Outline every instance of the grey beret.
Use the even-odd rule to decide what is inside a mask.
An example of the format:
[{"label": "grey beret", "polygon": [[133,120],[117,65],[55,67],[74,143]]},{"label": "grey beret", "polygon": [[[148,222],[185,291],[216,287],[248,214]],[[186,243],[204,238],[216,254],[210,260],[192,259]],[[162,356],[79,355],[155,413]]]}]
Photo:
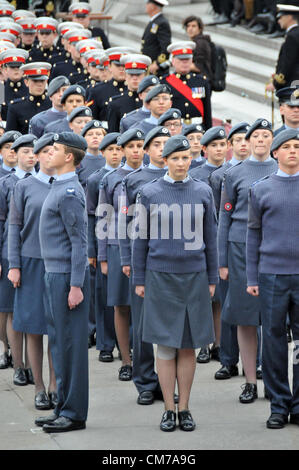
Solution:
[{"label": "grey beret", "polygon": [[53,94],[54,94],[63,86],[70,86],[70,82],[68,78],[64,76],[60,75],[62,76],[58,76],[55,78],[49,83],[47,93],[50,98]]},{"label": "grey beret", "polygon": [[81,132],[81,135],[84,137],[87,131],[93,128],[100,128],[105,129],[105,128],[101,122],[102,121],[96,120],[92,120],[86,124]]},{"label": "grey beret", "polygon": [[103,150],[107,147],[112,144],[114,144],[118,145],[117,139],[121,136],[121,134],[117,132],[111,132],[113,133],[106,134],[101,142],[99,146],[99,150]]},{"label": "grey beret", "polygon": [[257,119],[249,129],[247,132],[245,136],[246,139],[249,139],[251,135],[254,131],[258,129],[269,130],[272,132],[272,124],[266,119],[261,118]]},{"label": "grey beret", "polygon": [[298,140],[299,140],[299,131],[295,129],[288,129],[280,132],[279,132],[273,140],[271,147],[271,151],[277,150],[281,145],[288,141],[293,139]]},{"label": "grey beret", "polygon": [[162,84],[158,84],[148,92],[144,101],[147,103],[149,102],[155,97],[160,94],[164,93],[171,94],[171,89],[166,85]]},{"label": "grey beret", "polygon": [[158,120],[158,125],[162,125],[168,120],[170,120],[181,119],[182,115],[180,110],[175,108],[171,108],[166,111],[166,112],[162,114]]},{"label": "grey beret", "polygon": [[171,137],[171,135],[169,131],[166,127],[160,126],[156,126],[147,133],[145,139],[143,148],[145,149],[150,143],[154,138],[159,137]]},{"label": "grey beret", "polygon": [[34,144],[34,153],[36,154],[38,153],[45,147],[53,144],[53,139],[54,133],[52,132],[45,134],[37,140]]},{"label": "grey beret", "polygon": [[154,75],[149,75],[144,78],[143,78],[139,84],[138,89],[138,93],[141,93],[148,88],[148,87],[153,86],[160,84],[159,79]]},{"label": "grey beret", "polygon": [[243,121],[243,122],[238,123],[232,127],[228,135],[228,140],[231,139],[232,136],[237,133],[247,133],[250,127],[249,123]]},{"label": "grey beret", "polygon": [[86,151],[87,147],[87,143],[85,139],[83,137],[72,132],[63,132],[61,133],[55,133],[53,137],[53,141],[58,143]]},{"label": "grey beret", "polygon": [[79,106],[72,110],[72,111],[68,117],[68,121],[70,122],[77,117],[80,117],[85,116],[92,117],[92,112],[90,108],[86,106]]},{"label": "grey beret", "polygon": [[83,96],[85,99],[86,93],[85,89],[82,86],[78,85],[72,85],[68,87],[64,92],[61,99],[61,103],[64,103],[65,101],[68,97],[69,96],[73,94],[77,94]]},{"label": "grey beret", "polygon": [[23,147],[34,147],[35,142],[37,141],[37,137],[35,135],[31,134],[24,134],[26,135],[22,135],[15,140],[11,148],[16,151],[18,148]]},{"label": "grey beret", "polygon": [[200,141],[201,145],[207,146],[209,143],[215,140],[225,139],[227,138],[225,130],[226,129],[222,126],[214,126],[206,131]]},{"label": "grey beret", "polygon": [[0,139],[0,147],[7,143],[15,142],[18,138],[22,136],[22,134],[21,133],[17,131],[11,130],[12,131],[8,131],[3,134]]},{"label": "grey beret", "polygon": [[182,132],[182,134],[186,136],[192,133],[200,133],[204,134],[205,132],[202,126],[203,125],[197,124],[190,124],[185,126]]},{"label": "grey beret", "polygon": [[117,141],[118,145],[123,146],[129,142],[133,140],[144,140],[145,137],[144,132],[136,128],[132,128],[121,134]]},{"label": "grey beret", "polygon": [[170,137],[168,141],[166,142],[163,150],[162,157],[165,158],[169,156],[171,154],[175,152],[184,151],[190,149],[190,144],[188,140],[185,136],[181,135],[177,135]]}]

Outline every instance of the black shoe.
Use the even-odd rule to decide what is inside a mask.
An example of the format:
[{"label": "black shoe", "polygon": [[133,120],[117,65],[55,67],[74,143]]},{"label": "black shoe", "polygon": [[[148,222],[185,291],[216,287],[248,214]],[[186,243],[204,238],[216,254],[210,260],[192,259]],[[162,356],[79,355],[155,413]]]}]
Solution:
[{"label": "black shoe", "polygon": [[89,349],[96,345],[95,334],[93,333],[89,335],[88,338],[88,347]]},{"label": "black shoe", "polygon": [[178,414],[179,426],[181,430],[186,431],[192,431],[195,429],[196,425],[189,410],[184,410],[180,412],[178,412]]},{"label": "black shoe", "polygon": [[15,370],[13,378],[13,383],[16,385],[20,386],[24,386],[28,384],[28,381],[26,373],[24,369],[20,367]]},{"label": "black shoe", "polygon": [[222,380],[229,379],[234,376],[238,376],[238,367],[235,365],[231,366],[222,366],[215,374],[215,379],[218,380]]},{"label": "black shoe", "polygon": [[25,369],[25,373],[27,378],[27,383],[30,384],[34,384],[34,380],[31,368],[27,368],[29,369]]},{"label": "black shoe", "polygon": [[113,362],[114,360],[113,353],[109,351],[100,351],[99,356],[99,361],[102,362]]},{"label": "black shoe", "polygon": [[128,381],[132,380],[132,366],[128,365],[123,365],[119,370],[119,380],[124,381]]},{"label": "black shoe", "polygon": [[206,363],[210,362],[210,352],[209,347],[204,347],[206,348],[201,348],[197,356],[197,362],[200,363]]},{"label": "black shoe", "polygon": [[262,368],[260,365],[256,370],[256,378],[260,380],[262,380]]},{"label": "black shoe", "polygon": [[50,400],[48,396],[45,391],[41,391],[36,394],[34,400],[35,408],[39,410],[47,410],[51,409],[51,405]]},{"label": "black shoe", "polygon": [[0,357],[0,369],[5,369],[9,367],[11,362],[11,357],[8,352],[4,352]]},{"label": "black shoe", "polygon": [[269,418],[266,423],[267,428],[272,429],[280,429],[284,427],[288,422],[288,416],[286,415],[275,413],[271,413],[270,417]]},{"label": "black shoe", "polygon": [[58,403],[58,396],[56,392],[54,391],[52,392],[48,392],[48,394],[50,402],[50,408],[52,409],[56,408],[56,407]]},{"label": "black shoe", "polygon": [[299,414],[290,414],[290,423],[293,424],[299,425]]},{"label": "black shoe", "polygon": [[168,410],[163,413],[162,418],[160,425],[160,429],[165,432],[171,432],[175,430],[176,428],[176,414],[175,412],[171,410]]},{"label": "black shoe", "polygon": [[243,390],[242,394],[239,397],[239,401],[244,404],[251,403],[256,399],[258,398],[257,389],[257,385],[255,384],[247,383],[242,386]]},{"label": "black shoe", "polygon": [[52,414],[46,417],[40,417],[35,420],[35,424],[40,427],[41,427],[46,424],[49,424],[56,420],[59,417],[54,413],[52,413]]},{"label": "black shoe", "polygon": [[220,362],[220,347],[218,346],[213,346],[210,351],[211,360],[212,359],[217,361]]},{"label": "black shoe", "polygon": [[77,430],[85,429],[86,425],[85,421],[75,421],[63,416],[60,416],[52,422],[43,425],[43,431],[44,431],[48,433],[56,433],[72,431]]},{"label": "black shoe", "polygon": [[154,394],[152,391],[148,391],[146,390],[140,393],[138,397],[137,402],[140,405],[150,405],[154,403],[154,398],[155,400]]}]

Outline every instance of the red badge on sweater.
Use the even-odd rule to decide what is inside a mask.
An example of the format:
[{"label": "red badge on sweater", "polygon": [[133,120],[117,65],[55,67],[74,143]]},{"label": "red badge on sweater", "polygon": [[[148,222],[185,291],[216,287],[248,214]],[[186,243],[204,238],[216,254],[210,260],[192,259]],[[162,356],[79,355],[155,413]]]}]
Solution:
[{"label": "red badge on sweater", "polygon": [[232,209],[232,204],[230,203],[226,203],[224,206],[225,210],[227,211],[231,211]]}]

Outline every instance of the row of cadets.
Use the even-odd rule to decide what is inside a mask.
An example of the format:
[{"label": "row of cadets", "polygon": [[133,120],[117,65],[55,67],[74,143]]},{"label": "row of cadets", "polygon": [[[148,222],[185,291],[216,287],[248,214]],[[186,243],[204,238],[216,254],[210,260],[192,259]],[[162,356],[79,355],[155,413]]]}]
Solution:
[{"label": "row of cadets", "polygon": [[107,306],[107,275],[101,272],[101,264],[97,261],[98,255],[98,248],[96,234],[97,209],[99,198],[99,190],[103,177],[109,172],[116,169],[120,166],[123,155],[122,149],[116,142],[121,133],[110,133],[105,135],[100,144],[99,148],[105,160],[105,164],[88,177],[87,181],[86,198],[88,217],[88,253],[89,263],[96,270],[95,289],[95,296],[94,300],[95,306],[96,336],[96,349],[99,350],[99,361],[104,362],[110,362],[114,361],[113,352],[116,344],[116,340],[114,324],[114,310],[113,306]]},{"label": "row of cadets", "polygon": [[222,320],[230,325],[237,326],[238,343],[246,380],[245,385],[239,399],[241,403],[252,403],[257,397],[257,387],[256,383],[257,373],[257,353],[258,349],[257,330],[260,324],[260,300],[251,296],[246,291],[247,284],[246,273],[246,237],[248,213],[248,189],[255,181],[276,171],[278,163],[269,155],[273,138],[272,125],[265,119],[257,119],[245,134],[245,138],[249,140],[252,153],[250,157],[227,170],[224,176],[219,215],[218,237],[219,269],[221,280],[228,280],[228,290],[222,310]]},{"label": "row of cadets", "polygon": [[140,334],[140,327],[142,312],[143,299],[135,294],[135,287],[132,283],[133,275],[131,257],[132,238],[129,233],[129,228],[132,223],[133,215],[128,213],[134,206],[138,192],[145,184],[164,175],[166,171],[165,166],[165,162],[162,155],[165,144],[171,136],[169,130],[165,127],[161,126],[157,126],[148,133],[144,141],[143,147],[149,158],[149,165],[138,169],[125,177],[122,182],[122,189],[120,203],[122,209],[119,214],[119,231],[121,235],[119,239],[120,255],[121,264],[123,273],[130,279],[131,316],[133,337],[133,373],[132,378],[138,392],[137,404],[144,405],[152,404],[156,398],[161,398],[161,391],[157,375],[155,371],[153,345],[148,343],[143,343]]},{"label": "row of cadets", "polygon": [[[132,379],[132,370],[130,352],[130,337],[129,333],[130,317],[130,303],[131,305],[129,279],[122,271],[118,235],[119,199],[121,192],[123,178],[133,171],[138,169],[142,165],[144,154],[143,146],[144,138],[144,134],[139,129],[130,129],[119,136],[118,143],[122,148],[124,156],[126,160],[123,166],[109,173],[103,178],[99,195],[99,207],[101,212],[99,215],[99,220],[97,224],[98,250],[98,263],[100,263],[102,273],[107,276],[107,305],[113,307],[115,311],[115,329],[122,360],[122,366],[119,371],[119,379],[125,381]],[[112,208],[109,212],[107,209],[107,204]],[[105,211],[101,209],[106,207]]]},{"label": "row of cadets", "polygon": [[[144,299],[142,330],[142,341],[157,345],[157,369],[159,382],[162,390],[165,408],[160,425],[161,431],[170,432],[176,430],[176,407],[174,397],[175,387],[177,383],[179,396],[178,409],[179,427],[184,431],[193,431],[196,425],[189,410],[189,399],[196,366],[195,349],[214,341],[213,321],[211,301],[218,279],[217,246],[217,226],[215,209],[211,187],[200,181],[192,179],[187,173],[191,162],[190,145],[186,137],[181,135],[170,137],[164,147],[162,156],[169,169],[164,176],[142,187],[136,203],[144,208],[137,217],[136,222],[142,235],[133,239],[132,260],[133,283],[136,287],[136,293]],[[179,238],[170,230],[169,239],[164,239],[160,229],[164,219],[162,213],[158,214],[152,208],[161,204],[169,206],[175,204],[181,209],[176,214],[177,221],[181,224],[186,220],[183,206],[190,207],[188,225],[195,228],[198,222],[202,230],[203,242],[189,239],[184,235]],[[198,243],[198,248],[186,249],[185,243]],[[156,227],[157,238],[150,237],[152,226]],[[204,208],[200,215],[196,207]]]},{"label": "row of cadets", "polygon": [[120,129],[120,122],[123,116],[132,111],[142,106],[142,103],[138,95],[138,88],[140,83],[146,76],[148,68],[151,63],[151,59],[146,56],[138,54],[129,54],[121,57],[120,62],[125,68],[125,78],[127,85],[127,90],[121,95],[112,97],[112,99],[108,106],[107,112],[108,124],[108,128],[109,132],[118,132]]},{"label": "row of cadets", "polygon": [[46,88],[50,72],[51,66],[48,62],[31,62],[20,67],[24,74],[24,79],[25,83],[28,88],[28,94],[20,98],[14,100],[13,103],[10,103],[8,108],[7,117],[6,130],[16,130],[25,135],[28,131],[30,119],[36,114],[51,107],[51,103],[46,94]]},{"label": "row of cadets", "polygon": [[[57,402],[56,383],[50,350],[48,345],[49,384],[47,394],[43,376],[43,335],[47,335],[47,327],[44,306],[44,275],[45,271],[40,249],[39,236],[39,227],[40,215],[43,203],[49,192],[54,179],[55,169],[49,167],[50,153],[52,146],[53,136],[49,134],[34,142],[32,158],[39,163],[39,172],[35,175],[21,179],[16,183],[11,194],[8,233],[8,255],[9,267],[8,278],[15,289],[13,312],[13,330],[20,335],[25,333],[28,360],[31,367],[35,386],[35,396],[34,400],[35,408],[45,410],[54,408]],[[14,145],[18,146],[18,140]],[[24,138],[20,137],[20,142]]]},{"label": "row of cadets", "polygon": [[[14,371],[13,382],[17,385],[25,385],[28,383],[33,383],[33,378],[31,369],[29,365],[27,352],[25,352],[25,360],[23,360],[23,334],[14,330],[13,325],[14,293],[14,288],[11,282],[7,279],[9,265],[8,260],[8,232],[9,212],[11,196],[14,186],[20,179],[29,177],[31,174],[35,174],[35,169],[36,159],[33,153],[33,148],[36,137],[30,134],[26,134],[16,138],[12,135],[13,142],[10,148],[16,152],[17,166],[11,170],[8,174],[0,179],[0,212],[1,266],[0,291],[0,307],[1,315],[6,315],[7,327],[7,337],[11,350]],[[4,329],[2,333],[4,337]]]}]

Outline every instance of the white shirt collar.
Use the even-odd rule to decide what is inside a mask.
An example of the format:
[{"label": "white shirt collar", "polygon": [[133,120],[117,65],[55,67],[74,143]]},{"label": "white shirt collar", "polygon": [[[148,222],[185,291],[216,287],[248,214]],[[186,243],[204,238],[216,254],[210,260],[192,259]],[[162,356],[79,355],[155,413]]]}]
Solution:
[{"label": "white shirt collar", "polygon": [[57,176],[56,181],[60,181],[69,179],[75,176],[76,174],[76,172],[74,171],[70,171],[72,172],[65,173]]},{"label": "white shirt collar", "polygon": [[34,175],[36,178],[45,183],[49,183],[49,180],[51,177],[52,176],[56,179],[57,177],[56,175],[51,175],[51,176],[44,173],[40,170],[36,175]]},{"label": "white shirt collar", "polygon": [[[170,183],[172,183],[172,184],[177,182],[177,180],[175,180],[169,176],[168,172],[163,176],[164,180]],[[179,182],[185,183],[190,180],[190,176],[188,174],[185,179]]]},{"label": "white shirt collar", "polygon": [[137,168],[136,169],[131,167],[127,164],[127,163],[126,161],[122,168],[126,170],[129,170],[134,171],[140,168],[141,166],[142,168],[143,166],[141,163],[140,167]]},{"label": "white shirt collar", "polygon": [[291,175],[289,174],[288,174],[280,169],[279,168],[276,174],[279,176],[284,177],[294,177],[299,175],[299,172],[296,173]]},{"label": "white shirt collar", "polygon": [[158,16],[162,14],[162,12],[158,12],[158,13],[151,17],[151,22],[155,20]]},{"label": "white shirt collar", "polygon": [[20,179],[24,178],[24,176],[28,173],[30,173],[32,175],[36,175],[36,172],[34,168],[30,171],[25,171],[20,168],[21,167],[16,167],[15,175]]}]

